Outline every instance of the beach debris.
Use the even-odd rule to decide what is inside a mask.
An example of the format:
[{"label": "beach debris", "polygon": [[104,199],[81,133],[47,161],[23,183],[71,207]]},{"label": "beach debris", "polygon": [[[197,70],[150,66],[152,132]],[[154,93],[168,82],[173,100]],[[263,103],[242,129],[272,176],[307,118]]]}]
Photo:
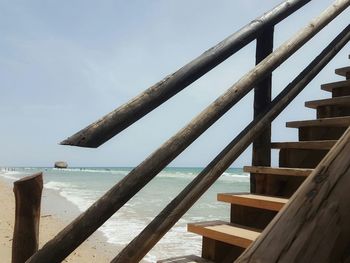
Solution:
[{"label": "beach debris", "polygon": [[44,215],[40,217],[42,218],[51,217],[53,215],[49,214],[48,215]]},{"label": "beach debris", "polygon": [[68,166],[67,162],[61,161],[56,161],[54,165],[55,168],[64,169],[68,167]]}]

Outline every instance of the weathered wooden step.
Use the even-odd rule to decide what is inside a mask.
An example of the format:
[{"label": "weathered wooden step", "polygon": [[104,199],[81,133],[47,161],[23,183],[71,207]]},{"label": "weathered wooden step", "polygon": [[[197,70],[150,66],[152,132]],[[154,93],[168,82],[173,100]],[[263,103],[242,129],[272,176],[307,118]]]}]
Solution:
[{"label": "weathered wooden step", "polygon": [[285,126],[292,128],[299,128],[299,141],[308,141],[331,140],[338,140],[345,131],[350,125],[350,116],[346,116],[344,117],[320,118],[321,119],[299,121],[287,122]]},{"label": "weathered wooden step", "polygon": [[220,241],[231,245],[236,246],[243,248],[247,248],[260,234],[257,230],[245,227],[238,225],[232,224],[222,221],[211,221],[207,222],[203,222],[193,223],[188,224],[188,231],[202,236],[210,239]]},{"label": "weathered wooden step", "polygon": [[309,168],[314,169],[334,145],[338,140],[325,140],[313,141],[309,141],[291,142],[271,143],[272,148],[276,149],[280,149],[279,154],[279,167],[294,168]]},{"label": "weathered wooden step", "polygon": [[[278,167],[249,166],[244,167],[244,172],[250,172],[252,181],[251,186],[251,192],[256,194],[284,198],[290,198],[308,176],[312,173],[313,169],[300,168]],[[294,149],[288,149],[290,151]]]},{"label": "weathered wooden step", "polygon": [[286,123],[286,127],[294,128],[307,127],[318,127],[323,126],[342,127],[346,127],[350,126],[350,116],[345,116],[347,117],[342,117],[324,118],[312,120],[295,121],[289,122]]},{"label": "weathered wooden step", "polygon": [[202,258],[194,255],[186,255],[188,256],[184,256],[172,258],[162,260],[158,260],[157,263],[213,263],[213,262]]},{"label": "weathered wooden step", "polygon": [[312,173],[313,169],[292,168],[274,167],[254,166],[244,166],[243,170],[248,173],[261,174],[277,175],[290,176],[306,177]]},{"label": "weathered wooden step", "polygon": [[341,67],[343,68],[339,68],[335,70],[335,73],[338,75],[346,77],[347,79],[350,78],[350,67]]},{"label": "weathered wooden step", "polygon": [[225,202],[237,205],[244,206],[252,207],[262,209],[274,211],[279,211],[288,201],[288,199],[268,196],[263,195],[249,194],[243,194],[225,193],[222,193],[218,194],[217,199],[219,201]]},{"label": "weathered wooden step", "polygon": [[350,96],[341,96],[343,97],[338,97],[327,99],[316,100],[310,101],[305,102],[305,106],[309,108],[317,109],[318,107],[327,106],[349,106],[350,108]]},{"label": "weathered wooden step", "polygon": [[345,88],[350,88],[350,80],[346,80],[344,81],[340,81],[336,82],[328,83],[321,85],[321,89],[325,91],[331,92],[334,90],[332,89]]},{"label": "weathered wooden step", "polygon": [[284,149],[288,148],[289,149],[304,149],[323,150],[328,150],[332,148],[337,141],[338,140],[324,140],[320,141],[310,141],[290,142],[279,142],[271,143],[271,148],[276,149]]},{"label": "weathered wooden step", "polygon": [[317,118],[328,118],[339,117],[350,116],[350,93],[348,96],[342,95],[344,96],[336,96],[329,99],[316,100],[312,101],[305,102],[305,106],[311,108],[316,109],[317,111]]}]

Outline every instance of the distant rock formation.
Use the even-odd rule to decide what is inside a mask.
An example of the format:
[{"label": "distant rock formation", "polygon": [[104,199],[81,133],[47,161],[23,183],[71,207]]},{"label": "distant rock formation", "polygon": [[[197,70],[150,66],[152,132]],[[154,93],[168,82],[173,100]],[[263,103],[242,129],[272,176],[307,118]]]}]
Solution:
[{"label": "distant rock formation", "polygon": [[56,163],[55,161],[54,167],[57,168],[64,169],[68,167],[68,166],[67,162],[61,161],[57,161]]}]

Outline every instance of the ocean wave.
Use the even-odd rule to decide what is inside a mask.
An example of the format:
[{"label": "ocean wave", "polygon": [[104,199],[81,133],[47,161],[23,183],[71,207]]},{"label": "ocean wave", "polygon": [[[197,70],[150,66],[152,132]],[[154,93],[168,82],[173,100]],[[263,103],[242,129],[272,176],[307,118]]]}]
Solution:
[{"label": "ocean wave", "polygon": [[73,184],[69,183],[63,182],[50,181],[50,182],[44,184],[44,187],[50,189],[54,190],[58,190],[58,191],[63,189],[66,188],[70,187]]},{"label": "ocean wave", "polygon": [[13,181],[18,180],[18,178],[10,175],[6,173],[0,173],[1,178],[2,177]]},{"label": "ocean wave", "polygon": [[124,176],[128,174],[131,171],[127,170],[121,170],[110,168],[98,168],[94,169],[84,168],[68,168],[62,169],[56,168],[52,168],[52,170],[56,172],[60,172],[64,173],[66,172],[79,173],[103,173],[107,174],[120,175]]},{"label": "ocean wave", "polygon": [[[175,256],[181,253],[189,254],[200,253],[201,245],[201,238],[197,235],[187,232],[187,221],[181,220],[171,229],[149,253],[144,257],[143,262],[156,262],[157,260],[171,256]],[[106,237],[108,242],[120,246],[124,246],[140,233],[148,223],[143,220],[135,218],[125,217],[122,215],[116,215],[106,222],[100,229],[105,237]]]},{"label": "ocean wave", "polygon": [[[159,174],[158,177],[163,178],[176,178],[168,181],[163,179],[152,183],[155,185],[150,185],[146,197],[145,192],[140,192],[123,207],[99,229],[106,238],[109,243],[123,247],[142,231],[145,226],[151,221],[156,214],[156,211],[166,204],[171,198],[168,196],[176,194],[172,188],[176,189],[177,184],[182,185],[185,179],[190,181],[198,174],[198,170],[181,170],[167,169]],[[43,187],[54,190],[58,192],[60,196],[74,205],[81,211],[85,211],[102,194],[101,185],[108,184],[108,188],[115,180],[114,173],[125,174],[130,173],[125,169],[119,169],[112,170],[102,169],[80,170],[80,168],[69,168],[61,171],[69,171],[66,173],[51,173],[52,176],[47,176],[48,181]],[[187,213],[161,240],[146,256],[142,262],[154,262],[159,259],[175,256],[182,253],[189,254],[200,254],[201,246],[201,237],[188,232],[187,233],[186,226],[188,222],[220,219],[221,215],[229,216],[229,212],[220,212],[221,206],[213,202],[198,203],[198,207]],[[239,169],[235,170],[226,171],[220,178],[221,182],[218,187],[230,187],[235,187],[240,190],[249,182],[249,174],[241,173]],[[96,174],[102,171],[112,174],[107,176]],[[87,178],[84,173],[95,173]],[[232,184],[232,182],[242,182],[242,184]]]},{"label": "ocean wave", "polygon": [[23,173],[16,171],[9,171],[1,170],[0,172],[0,176],[2,177],[10,180],[13,181],[20,179],[21,178],[17,175],[21,175]]},{"label": "ocean wave", "polygon": [[198,174],[193,173],[177,172],[172,172],[162,171],[156,176],[159,178],[170,178],[187,179],[192,178]]},{"label": "ocean wave", "polygon": [[97,199],[100,194],[100,192],[95,190],[89,189],[83,189],[75,184],[64,182],[63,182],[52,181],[45,184],[44,187],[48,189],[56,190],[59,194],[71,203],[75,205],[82,212],[84,211],[93,204],[93,202]]}]

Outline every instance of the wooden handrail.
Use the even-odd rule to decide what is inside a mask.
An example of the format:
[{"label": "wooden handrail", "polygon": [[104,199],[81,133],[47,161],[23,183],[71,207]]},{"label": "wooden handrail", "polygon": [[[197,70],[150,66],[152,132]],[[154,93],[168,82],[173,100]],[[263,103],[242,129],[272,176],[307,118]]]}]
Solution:
[{"label": "wooden handrail", "polygon": [[349,250],[350,238],[350,208],[349,201],[350,197],[349,193],[350,177],[350,126],[336,144],[305,181],[293,196],[289,202],[271,222],[254,243],[235,261],[236,263],[271,262],[315,262],[319,263],[338,262],[349,262],[350,258]]},{"label": "wooden handrail", "polygon": [[293,37],[282,45],[243,77],[203,111],[186,126],[166,142],[138,166],[134,169],[84,212],[34,255],[27,262],[60,262],[66,257],[95,231],[151,180],[167,165],[235,104],[254,87],[255,84],[269,74],[280,65],[331,21],[340,13],[349,6],[350,0],[337,0],[333,5],[328,8],[317,17],[307,26],[301,30]]},{"label": "wooden handrail", "polygon": [[172,97],[225,60],[255,39],[264,29],[275,25],[306,4],[312,0],[287,0],[282,3],[260,17],[257,18],[227,38],[205,52],[197,58],[187,64],[174,73],[166,77],[162,80],[149,88],[128,102],[65,140],[60,144],[95,148],[101,145],[126,128]]},{"label": "wooden handrail", "polygon": [[332,59],[346,44],[350,39],[350,26],[348,26],[299,74],[272,102],[268,109],[252,121],[223,151],[162,211],[150,223],[144,230],[121,251],[118,256],[111,261],[114,263],[131,263],[140,261],[149,251],[192,206],[221,175],[240,155],[252,142],[258,136],[265,130],[267,125],[271,123],[285,108]]}]

